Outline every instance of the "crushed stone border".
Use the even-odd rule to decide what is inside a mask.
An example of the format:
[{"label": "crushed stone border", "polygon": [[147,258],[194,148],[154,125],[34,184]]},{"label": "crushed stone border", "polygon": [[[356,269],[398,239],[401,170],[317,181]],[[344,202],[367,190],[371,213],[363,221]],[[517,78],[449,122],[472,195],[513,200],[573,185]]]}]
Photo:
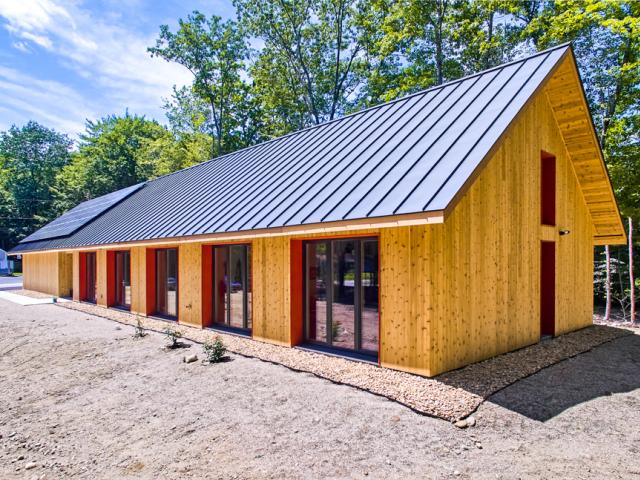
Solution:
[{"label": "crushed stone border", "polygon": [[539,371],[621,337],[634,334],[628,330],[598,325],[591,326],[431,378],[381,367],[376,365],[346,358],[326,355],[302,349],[280,346],[217,330],[203,329],[156,318],[139,316],[128,312],[85,303],[72,302],[56,304],[61,307],[104,318],[135,327],[138,321],[145,330],[161,333],[169,326],[181,331],[184,338],[197,343],[204,343],[220,336],[229,352],[283,366],[295,371],[309,373],[332,382],[349,386],[383,397],[401,404],[418,413],[452,422],[462,419],[474,413],[488,397],[514,383]]}]

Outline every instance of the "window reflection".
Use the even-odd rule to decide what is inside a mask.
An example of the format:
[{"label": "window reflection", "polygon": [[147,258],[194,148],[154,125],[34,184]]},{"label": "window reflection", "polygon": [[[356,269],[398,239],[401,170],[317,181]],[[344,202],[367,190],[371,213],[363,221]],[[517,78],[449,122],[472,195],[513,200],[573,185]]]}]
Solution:
[{"label": "window reflection", "polygon": [[156,259],[156,313],[173,318],[177,318],[178,298],[178,280],[177,249],[173,248],[169,249],[157,249],[155,253]]},{"label": "window reflection", "polygon": [[368,238],[313,241],[305,242],[305,337],[307,341],[325,344],[333,347],[364,352],[377,352],[379,332],[378,297],[378,240]]},{"label": "window reflection", "polygon": [[250,247],[246,245],[213,246],[213,319],[214,323],[235,328],[247,329],[251,327],[251,316],[250,271]]},{"label": "window reflection", "polygon": [[115,258],[116,304],[126,308],[130,308],[131,302],[130,262],[130,251],[117,251],[115,254]]}]

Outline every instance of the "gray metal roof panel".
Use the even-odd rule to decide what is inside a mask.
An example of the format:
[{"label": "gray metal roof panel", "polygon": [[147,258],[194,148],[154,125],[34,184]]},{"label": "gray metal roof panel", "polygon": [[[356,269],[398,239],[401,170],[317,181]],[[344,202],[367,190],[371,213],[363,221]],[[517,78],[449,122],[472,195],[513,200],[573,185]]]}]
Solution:
[{"label": "gray metal roof panel", "polygon": [[[46,231],[38,231],[18,245],[12,252],[65,248],[213,233],[238,231],[441,210],[446,208],[514,118],[570,47],[564,45],[541,53],[329,122],[302,130],[147,182],[145,188],[124,194],[122,190],[113,194],[124,198],[69,235],[57,238],[45,238]],[[86,208],[87,202],[75,208]]]}]

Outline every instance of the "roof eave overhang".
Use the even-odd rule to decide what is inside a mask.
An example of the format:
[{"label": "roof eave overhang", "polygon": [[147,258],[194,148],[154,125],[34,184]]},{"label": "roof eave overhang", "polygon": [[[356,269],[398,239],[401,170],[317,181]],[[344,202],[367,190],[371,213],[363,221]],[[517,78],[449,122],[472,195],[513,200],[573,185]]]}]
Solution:
[{"label": "roof eave overhang", "polygon": [[342,232],[355,232],[376,229],[443,223],[445,218],[444,211],[430,211],[417,213],[380,217],[290,226],[253,230],[195,235],[191,236],[149,239],[112,243],[100,245],[93,245],[66,247],[47,249],[24,250],[17,252],[10,252],[9,255],[20,255],[34,253],[84,251],[125,248],[133,246],[139,246],[150,247],[166,245],[193,243],[217,243],[224,242],[245,241],[257,238],[291,236],[302,237],[307,236],[338,235]]}]

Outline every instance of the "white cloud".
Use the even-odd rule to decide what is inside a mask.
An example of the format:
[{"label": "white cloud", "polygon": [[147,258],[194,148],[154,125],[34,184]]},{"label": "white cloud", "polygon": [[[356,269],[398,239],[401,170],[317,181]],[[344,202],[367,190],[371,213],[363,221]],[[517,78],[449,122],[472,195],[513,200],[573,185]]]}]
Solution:
[{"label": "white cloud", "polygon": [[[22,52],[29,49],[40,48],[55,56],[59,64],[70,68],[93,88],[99,90],[99,99],[92,102],[98,110],[88,113],[90,119],[110,113],[120,113],[126,108],[137,113],[159,112],[161,98],[169,95],[174,84],[183,85],[192,81],[189,72],[181,66],[148,56],[146,48],[154,44],[156,32],[152,35],[146,35],[126,29],[113,15],[105,15],[99,18],[82,4],[68,0],[0,0],[0,17],[4,18],[4,27],[18,40],[12,45]],[[77,110],[85,111],[83,105],[87,101],[80,96]],[[84,118],[70,120],[84,122]],[[31,102],[30,97],[24,97],[25,101]]]},{"label": "white cloud", "polygon": [[[58,130],[74,134],[84,131],[84,120],[91,117],[96,107],[87,103],[85,99],[76,91],[58,82],[36,79],[10,68],[0,66],[0,97],[2,101],[1,107],[4,111],[6,117],[14,117],[14,122],[21,117],[24,122],[28,119],[35,119]],[[4,130],[10,125],[2,125]]]},{"label": "white cloud", "polygon": [[17,42],[12,43],[12,46],[16,49],[24,53],[29,53],[32,51],[31,50],[26,42],[19,41]]}]

